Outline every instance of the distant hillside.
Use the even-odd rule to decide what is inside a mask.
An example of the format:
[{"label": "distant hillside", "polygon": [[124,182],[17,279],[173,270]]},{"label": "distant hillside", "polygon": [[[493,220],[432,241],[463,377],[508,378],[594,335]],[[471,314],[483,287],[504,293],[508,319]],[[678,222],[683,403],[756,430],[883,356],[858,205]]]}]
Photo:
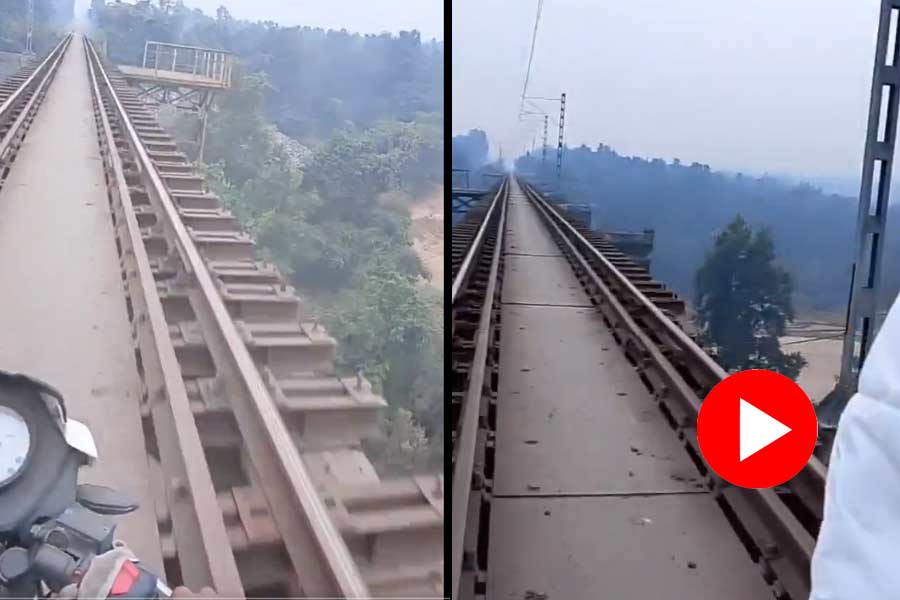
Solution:
[{"label": "distant hillside", "polygon": [[110,59],[119,64],[141,64],[146,40],[151,40],[225,49],[238,55],[235,76],[261,71],[269,78],[266,96],[267,113],[283,133],[310,146],[325,142],[336,130],[347,127],[370,128],[379,120],[390,118],[405,122],[426,121],[443,112],[443,72],[444,54],[442,42],[422,41],[418,31],[402,31],[398,34],[366,35],[307,27],[283,27],[271,22],[249,22],[231,18],[224,7],[213,18],[179,3],[168,12],[159,9],[157,1],[136,4],[112,4],[94,12],[92,19],[105,36]]},{"label": "distant hillside", "polygon": [[[62,28],[69,24],[74,16],[74,0],[34,0],[34,16],[33,47],[38,54],[47,50],[56,41],[58,34],[55,30]],[[0,51],[14,52],[19,53],[25,49],[27,0],[0,0]]]},{"label": "distant hillside", "polygon": [[[589,202],[594,207],[594,227],[614,229],[655,228],[656,240],[652,260],[654,274],[682,294],[693,299],[693,277],[717,231],[740,212],[753,226],[766,226],[771,230],[779,254],[797,282],[797,305],[802,308],[843,310],[848,297],[857,206],[855,198],[826,193],[808,184],[794,184],[770,177],[753,177],[715,172],[705,165],[621,156],[602,144],[595,150],[584,146],[564,151],[562,189],[571,201]],[[900,214],[893,208],[889,213],[888,239],[885,254],[885,284],[894,294],[900,285],[900,275],[896,268],[900,250]],[[517,170],[540,172],[540,160],[524,156],[516,162]]]}]

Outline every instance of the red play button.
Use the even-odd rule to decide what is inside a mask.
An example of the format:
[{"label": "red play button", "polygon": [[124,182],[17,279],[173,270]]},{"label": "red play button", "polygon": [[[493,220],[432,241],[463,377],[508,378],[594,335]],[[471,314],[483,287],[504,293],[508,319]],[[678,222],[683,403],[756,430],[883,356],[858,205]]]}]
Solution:
[{"label": "red play button", "polygon": [[719,476],[735,485],[750,488],[768,488],[784,483],[798,473],[808,461],[815,446],[818,430],[815,412],[810,400],[799,386],[785,376],[767,370],[748,370],[729,376],[714,387],[703,402],[697,421],[697,433],[701,451],[708,464]]}]

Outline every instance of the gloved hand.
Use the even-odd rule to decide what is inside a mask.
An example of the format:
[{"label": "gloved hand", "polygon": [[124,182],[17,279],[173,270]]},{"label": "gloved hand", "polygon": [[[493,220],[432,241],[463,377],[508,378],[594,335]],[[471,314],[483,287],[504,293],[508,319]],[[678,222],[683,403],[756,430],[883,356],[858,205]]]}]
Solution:
[{"label": "gloved hand", "polygon": [[[80,583],[74,583],[63,588],[57,597],[63,600],[95,600],[108,598],[116,578],[127,560],[136,562],[137,558],[124,543],[116,540],[114,549],[96,557],[92,560],[88,569],[82,578]],[[193,592],[184,586],[176,588],[173,592],[172,598],[215,598],[215,592],[210,588],[205,588],[198,593]]]},{"label": "gloved hand", "polygon": [[87,571],[79,583],[73,583],[61,589],[58,597],[67,600],[95,600],[108,598],[114,582],[126,561],[137,561],[136,557],[125,544],[117,541],[113,549],[103,554],[96,556],[91,562]]}]

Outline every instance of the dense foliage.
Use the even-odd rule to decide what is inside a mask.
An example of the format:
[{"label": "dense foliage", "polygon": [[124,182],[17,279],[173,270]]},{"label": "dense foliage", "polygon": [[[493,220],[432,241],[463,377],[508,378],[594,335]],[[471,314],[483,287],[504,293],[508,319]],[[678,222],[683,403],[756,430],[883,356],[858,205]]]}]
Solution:
[{"label": "dense foliage", "polygon": [[474,170],[484,165],[488,162],[489,143],[485,131],[474,129],[465,134],[454,136],[451,142],[451,161],[453,168]]},{"label": "dense foliage", "polygon": [[755,232],[739,215],[716,238],[712,249],[696,275],[696,307],[697,319],[706,342],[717,350],[718,361],[728,370],[770,369],[795,379],[806,362],[799,353],[785,354],[780,349],[779,338],[785,334],[785,324],[795,316],[791,297],[793,289],[791,278],[787,271],[777,264],[773,242],[765,228]]},{"label": "dense foliage", "polygon": [[[391,405],[384,425],[386,438],[372,447],[384,472],[439,467],[443,459],[443,340],[440,294],[422,284],[423,268],[409,240],[409,205],[442,183],[442,45],[422,43],[416,32],[376,36],[235,21],[222,9],[215,19],[178,5],[166,12],[146,3],[139,6],[113,6],[94,14],[107,41],[107,53],[117,62],[139,62],[145,40],[171,41],[227,49],[238,56],[233,89],[219,95],[209,116],[204,160],[212,186],[255,238],[262,255],[277,265],[338,342],[338,369],[347,375],[361,371],[376,385]],[[182,116],[175,125],[183,140],[195,136],[197,122]]]},{"label": "dense foliage", "polygon": [[268,74],[272,87],[264,97],[269,117],[287,135],[309,141],[327,138],[333,130],[349,126],[368,128],[378,120],[394,119],[406,122],[420,122],[419,113],[443,114],[443,42],[422,42],[418,31],[402,32],[398,35],[367,35],[305,27],[282,27],[272,22],[253,23],[232,19],[224,6],[214,18],[178,3],[165,12],[149,2],[142,2],[137,7],[124,4],[97,11],[94,19],[106,36],[109,56],[118,64],[141,64],[146,40],[187,44],[229,50],[240,57],[240,71],[246,74],[261,71]]},{"label": "dense foliage", "polygon": [[[651,266],[654,274],[687,297],[692,291],[694,276],[715,236],[739,213],[751,227],[767,227],[785,267],[795,278],[798,307],[844,311],[847,302],[853,258],[853,240],[857,207],[856,199],[826,194],[813,186],[789,184],[771,177],[754,177],[716,172],[705,165],[621,156],[608,147],[601,145],[594,149],[583,146],[564,152],[562,189],[570,200],[590,203],[593,207],[593,223],[595,228],[640,230],[647,227],[657,230]],[[900,279],[893,256],[900,256],[900,236],[888,236],[885,257],[886,298],[896,292]],[[519,158],[518,170],[540,174],[540,158]],[[888,231],[900,231],[900,213],[890,210]],[[552,164],[543,178],[555,181]]]},{"label": "dense foliage", "polygon": [[[74,12],[74,0],[34,0],[34,19],[32,43],[34,51],[39,54],[47,51],[58,38],[58,28],[72,20]],[[13,52],[22,52],[25,47],[27,24],[27,0],[0,0],[0,51]]]}]

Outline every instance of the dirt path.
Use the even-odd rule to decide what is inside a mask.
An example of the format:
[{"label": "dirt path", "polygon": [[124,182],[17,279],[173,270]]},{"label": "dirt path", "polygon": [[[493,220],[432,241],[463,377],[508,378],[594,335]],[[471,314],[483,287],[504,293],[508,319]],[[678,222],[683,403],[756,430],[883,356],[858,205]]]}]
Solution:
[{"label": "dirt path", "polygon": [[420,258],[429,274],[429,284],[439,290],[443,290],[444,266],[444,212],[443,187],[438,187],[435,191],[410,207],[410,214],[412,221],[411,232],[413,239],[413,247]]}]

